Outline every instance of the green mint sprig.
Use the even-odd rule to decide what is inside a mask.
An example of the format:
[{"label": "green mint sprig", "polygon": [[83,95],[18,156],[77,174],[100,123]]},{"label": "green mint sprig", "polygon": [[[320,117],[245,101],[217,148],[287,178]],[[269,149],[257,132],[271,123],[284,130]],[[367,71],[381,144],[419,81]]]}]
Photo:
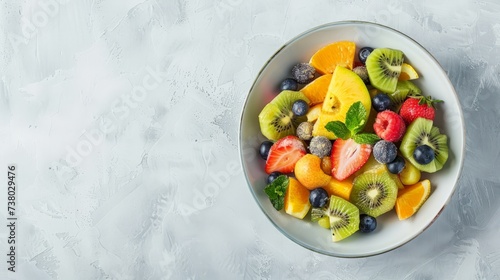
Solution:
[{"label": "green mint sprig", "polygon": [[274,208],[279,211],[284,208],[284,199],[286,191],[288,187],[289,181],[288,177],[284,175],[280,175],[270,184],[264,189],[265,192],[268,196]]},{"label": "green mint sprig", "polygon": [[328,122],[325,126],[326,129],[336,135],[336,137],[346,140],[352,138],[356,143],[361,144],[368,144],[372,145],[381,139],[375,134],[371,133],[360,133],[363,129],[365,125],[368,114],[365,108],[361,102],[357,101],[351,105],[349,109],[346,114],[346,118],[345,123],[338,121],[334,121]]}]

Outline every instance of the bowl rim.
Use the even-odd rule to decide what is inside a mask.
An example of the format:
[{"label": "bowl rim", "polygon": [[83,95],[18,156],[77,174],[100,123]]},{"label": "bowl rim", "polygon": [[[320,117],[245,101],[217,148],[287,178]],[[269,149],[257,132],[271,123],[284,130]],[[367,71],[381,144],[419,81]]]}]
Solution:
[{"label": "bowl rim", "polygon": [[416,47],[427,53],[432,60],[439,66],[439,70],[446,78],[445,82],[449,85],[457,101],[459,116],[462,124],[464,124],[464,120],[462,108],[459,98],[453,85],[441,64],[428,50],[415,40],[403,32],[388,26],[373,22],[367,21],[349,20],[343,21],[335,21],[319,25],[309,29],[297,35],[286,42],[270,56],[260,69],[257,74],[248,92],[242,107],[240,117],[238,131],[238,147],[241,167],[249,190],[253,197],[255,202],[267,218],[276,229],[290,240],[303,247],[314,252],[333,257],[348,258],[361,258],[374,256],[386,253],[394,250],[408,243],[413,240],[430,227],[436,221],[450,201],[457,189],[457,185],[461,177],[465,158],[466,136],[466,126],[462,125],[462,140],[461,155],[457,174],[452,191],[436,215],[425,227],[408,238],[401,241],[393,247],[383,249],[376,252],[365,254],[353,255],[339,254],[334,252],[315,248],[289,234],[276,224],[272,218],[268,215],[259,202],[258,198],[253,190],[245,168],[244,157],[242,146],[242,125],[250,95],[256,86],[258,80],[262,73],[280,52],[289,45],[299,40],[303,37],[320,29],[336,26],[347,25],[368,25],[387,30],[398,34],[413,42]]}]

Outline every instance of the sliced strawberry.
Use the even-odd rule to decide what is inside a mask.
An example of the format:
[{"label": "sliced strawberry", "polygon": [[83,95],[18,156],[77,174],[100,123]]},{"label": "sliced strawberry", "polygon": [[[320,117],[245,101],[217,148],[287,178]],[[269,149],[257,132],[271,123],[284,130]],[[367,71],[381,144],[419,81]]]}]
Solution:
[{"label": "sliced strawberry", "polygon": [[390,110],[386,110],[378,113],[373,126],[375,133],[381,138],[387,141],[394,142],[401,140],[406,130],[406,126],[404,121],[402,117],[396,113]]},{"label": "sliced strawberry", "polygon": [[266,161],[265,172],[269,174],[275,171],[278,171],[284,173],[289,173],[293,172],[296,162],[303,156],[307,153],[306,148],[304,144],[298,137],[290,135],[282,138],[273,144],[270,149],[268,157]]},{"label": "sliced strawberry", "polygon": [[372,148],[370,144],[360,144],[356,143],[352,138],[346,140],[340,139],[336,139],[333,145],[331,154],[332,170],[332,174],[337,180],[341,181],[345,179],[357,171],[366,163],[370,156]]}]

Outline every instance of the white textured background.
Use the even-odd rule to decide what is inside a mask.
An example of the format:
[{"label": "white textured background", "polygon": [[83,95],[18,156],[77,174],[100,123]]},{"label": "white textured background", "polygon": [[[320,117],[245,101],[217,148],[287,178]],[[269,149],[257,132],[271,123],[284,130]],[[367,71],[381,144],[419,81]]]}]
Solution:
[{"label": "white textured background", "polygon": [[[16,273],[7,272],[6,177],[0,179],[0,231],[0,279],[398,279],[500,279],[500,174],[500,121],[500,7],[497,1],[356,1],[178,0],[2,0],[0,9],[0,174],[6,174],[8,164],[17,164],[18,199],[17,256]],[[417,40],[433,54],[446,70],[460,97],[467,127],[467,153],[462,176],[450,204],[434,224],[420,236],[403,247],[379,256],[357,259],[332,258],[308,251],[282,236],[263,215],[252,198],[242,174],[237,151],[238,123],[244,100],[254,78],[269,56],[295,35],[323,23],[348,19],[373,21],[398,29]]]}]

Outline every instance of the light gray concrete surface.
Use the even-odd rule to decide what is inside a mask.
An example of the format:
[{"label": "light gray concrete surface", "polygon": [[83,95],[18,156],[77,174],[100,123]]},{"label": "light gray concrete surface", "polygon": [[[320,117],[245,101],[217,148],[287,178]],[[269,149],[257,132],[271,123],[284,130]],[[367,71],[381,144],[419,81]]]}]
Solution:
[{"label": "light gray concrete surface", "polygon": [[[267,1],[219,0],[215,1],[131,0],[27,0],[0,2],[0,168],[2,172],[0,198],[0,232],[0,279],[406,279],[500,279],[500,243],[498,239],[500,224],[500,147],[500,71],[500,6],[497,1],[354,1]],[[287,239],[266,219],[251,196],[241,170],[237,148],[238,124],[245,96],[260,68],[281,45],[298,34],[318,25],[339,20],[360,20],[376,22],[392,27],[414,38],[432,53],[447,72],[460,98],[466,124],[466,155],[463,172],[451,202],[434,224],[417,238],[400,248],[379,256],[355,259],[332,258],[309,251]],[[16,272],[8,271],[9,237],[7,202],[7,166],[16,164]]]}]

